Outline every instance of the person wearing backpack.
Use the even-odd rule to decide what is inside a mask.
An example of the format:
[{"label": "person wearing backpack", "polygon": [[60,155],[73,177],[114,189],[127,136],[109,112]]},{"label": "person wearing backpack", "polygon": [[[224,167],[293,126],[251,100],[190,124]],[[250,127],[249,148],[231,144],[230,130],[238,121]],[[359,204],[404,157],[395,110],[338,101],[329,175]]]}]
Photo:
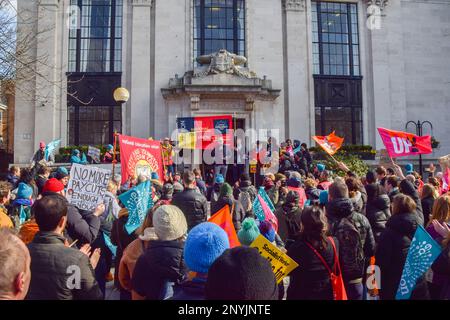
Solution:
[{"label": "person wearing backpack", "polygon": [[299,197],[297,192],[293,191],[289,191],[285,202],[282,207],[278,208],[274,213],[278,220],[278,233],[282,241],[288,246],[289,243],[294,241],[300,230],[301,225],[300,221],[302,210],[299,206]]},{"label": "person wearing backpack", "polygon": [[[290,273],[290,283],[287,292],[287,300],[335,300],[335,289],[332,284],[331,277],[341,275],[338,256],[339,248],[338,240],[335,238],[327,237],[328,229],[328,223],[324,211],[319,206],[315,205],[310,207],[305,208],[301,217],[302,230],[295,242],[288,250],[287,255],[300,265]],[[345,299],[342,295],[339,299]]]},{"label": "person wearing backpack", "polygon": [[257,192],[256,188],[252,184],[249,176],[247,173],[243,173],[240,178],[238,186],[234,188],[233,194],[234,198],[240,203],[245,213],[245,217],[254,217],[253,208],[253,202],[257,196]]},{"label": "person wearing backpack", "polygon": [[339,243],[339,253],[343,276],[349,300],[361,300],[363,296],[363,275],[365,271],[366,262],[374,255],[375,249],[375,242],[371,226],[367,218],[354,210],[353,204],[349,196],[348,186],[342,182],[335,182],[329,186],[329,201],[326,207],[327,216],[330,226],[330,234],[338,239]]}]

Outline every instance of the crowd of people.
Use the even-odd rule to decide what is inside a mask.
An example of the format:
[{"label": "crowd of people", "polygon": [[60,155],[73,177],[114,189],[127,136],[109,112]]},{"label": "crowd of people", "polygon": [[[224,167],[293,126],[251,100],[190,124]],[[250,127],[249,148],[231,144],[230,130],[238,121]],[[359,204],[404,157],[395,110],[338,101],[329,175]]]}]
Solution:
[{"label": "crowd of people", "polygon": [[[212,181],[205,179],[200,170],[177,172],[170,155],[172,151],[168,141],[164,141],[164,162],[169,171],[163,180],[154,172],[149,177],[141,175],[121,184],[121,177],[115,174],[109,183],[103,202],[93,212],[82,210],[68,203],[65,196],[70,172],[63,166],[54,171],[42,164],[38,169],[12,167],[5,181],[0,181],[0,299],[80,300],[105,299],[106,283],[113,280],[122,300],[244,300],[333,300],[335,296],[332,283],[334,269],[342,275],[348,300],[364,300],[377,295],[383,300],[395,299],[408,251],[417,228],[422,225],[444,250],[427,273],[418,280],[411,299],[450,299],[450,197],[439,174],[433,170],[426,181],[408,164],[404,170],[394,162],[388,169],[381,166],[359,178],[342,161],[338,165],[346,174],[341,178],[321,164],[314,165],[306,147],[288,140],[279,147],[280,167],[278,174],[266,173],[256,187],[248,173],[241,173],[239,179],[229,184],[221,169],[215,172]],[[147,181],[151,181],[151,194],[154,204],[140,227],[130,235],[125,228],[130,212],[120,201],[117,195]],[[270,262],[249,246],[261,235],[300,265],[278,285]],[[241,246],[231,248],[227,233],[218,225],[208,222],[208,218],[227,205]],[[252,208],[260,188],[264,189],[275,209],[276,225],[268,221],[260,221]],[[366,270],[371,265],[380,266],[381,280],[375,289],[366,287]],[[117,248],[114,253],[111,244]]]}]

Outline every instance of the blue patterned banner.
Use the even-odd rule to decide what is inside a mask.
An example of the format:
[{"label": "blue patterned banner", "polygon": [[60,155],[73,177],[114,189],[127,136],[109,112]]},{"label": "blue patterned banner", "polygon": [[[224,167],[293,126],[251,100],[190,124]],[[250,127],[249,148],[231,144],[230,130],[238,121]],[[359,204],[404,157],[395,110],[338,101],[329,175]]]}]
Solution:
[{"label": "blue patterned banner", "polygon": [[264,221],[265,219],[265,214],[259,199],[259,197],[255,197],[255,199],[252,206],[253,206],[253,211],[255,215],[259,221]]},{"label": "blue patterned banner", "polygon": [[264,189],[264,187],[260,187],[259,190],[258,194],[260,195],[267,204],[273,213],[275,210],[275,208],[273,203],[272,202]]},{"label": "blue patterned banner", "polygon": [[405,264],[399,286],[396,296],[396,300],[404,300],[409,299],[418,279],[425,274],[425,273],[431,266],[441,253],[442,250],[440,246],[428,233],[421,225],[417,229],[410,246]]},{"label": "blue patterned banner", "polygon": [[106,245],[109,249],[114,257],[116,257],[117,250],[117,246],[113,245],[111,240],[109,236],[106,234],[102,232],[103,234],[104,240]]},{"label": "blue patterned banner", "polygon": [[49,161],[49,159],[50,155],[54,153],[55,149],[60,145],[61,140],[60,139],[52,141],[48,144],[47,145],[45,149],[45,161]]},{"label": "blue patterned banner", "polygon": [[119,196],[120,201],[125,205],[129,212],[129,216],[125,228],[129,234],[135,231],[143,222],[149,209],[153,206],[152,193],[150,180],[140,184],[136,187],[125,193]]}]

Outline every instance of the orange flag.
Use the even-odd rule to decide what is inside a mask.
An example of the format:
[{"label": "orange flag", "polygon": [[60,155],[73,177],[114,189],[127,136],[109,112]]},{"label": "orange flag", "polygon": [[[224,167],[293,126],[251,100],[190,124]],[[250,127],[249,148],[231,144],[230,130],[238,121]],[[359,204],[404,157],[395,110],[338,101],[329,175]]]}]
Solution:
[{"label": "orange flag", "polygon": [[334,155],[341,147],[343,143],[344,139],[335,135],[335,134],[334,130],[330,135],[326,136],[314,136],[312,137],[324,150],[326,152],[330,155]]},{"label": "orange flag", "polygon": [[233,224],[229,206],[227,205],[220,210],[212,216],[211,217],[208,221],[218,225],[219,226],[227,233],[229,240],[230,244],[230,248],[233,248],[241,245],[238,239],[236,231]]}]

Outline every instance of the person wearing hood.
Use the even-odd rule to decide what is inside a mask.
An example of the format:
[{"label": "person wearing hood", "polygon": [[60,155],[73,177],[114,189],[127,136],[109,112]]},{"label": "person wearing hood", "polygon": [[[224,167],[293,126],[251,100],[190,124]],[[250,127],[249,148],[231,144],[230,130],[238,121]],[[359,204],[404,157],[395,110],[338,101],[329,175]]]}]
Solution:
[{"label": "person wearing hood", "polygon": [[245,217],[255,217],[252,209],[252,204],[256,197],[258,192],[254,186],[253,186],[249,176],[247,173],[243,173],[240,177],[239,182],[235,186],[233,191],[233,195],[235,200],[239,201],[245,213]]},{"label": "person wearing hood", "polygon": [[264,189],[272,203],[275,207],[278,203],[279,199],[279,186],[275,184],[275,178],[272,174],[273,178],[267,174],[263,181],[263,185]]},{"label": "person wearing hood", "polygon": [[416,204],[416,209],[415,209],[420,225],[424,226],[424,218],[423,211],[419,194],[413,183],[412,183],[406,179],[402,180],[399,187],[400,192],[411,197],[415,202]]},{"label": "person wearing hood", "polygon": [[113,145],[109,144],[106,148],[106,151],[103,157],[103,163],[112,163],[114,158],[114,154],[113,153],[114,149]]},{"label": "person wearing hood", "polygon": [[377,184],[371,184],[366,187],[368,196],[368,200],[366,210],[366,216],[370,223],[372,228],[376,243],[378,243],[379,238],[381,234],[385,228],[387,222],[391,216],[390,204],[391,206],[390,200],[384,189],[381,185]]},{"label": "person wearing hood", "polygon": [[79,164],[86,165],[87,163],[86,155],[83,153],[82,155],[78,149],[74,149],[71,156],[70,160],[71,164],[76,163],[74,164]]},{"label": "person wearing hood", "polygon": [[151,241],[158,240],[152,220],[153,210],[151,210],[147,215],[142,225],[135,233],[138,234],[138,238],[134,240],[126,246],[120,259],[119,266],[118,275],[120,295],[120,300],[131,300],[132,282],[132,278],[135,266],[138,259],[145,251]]},{"label": "person wearing hood", "polygon": [[234,225],[236,232],[240,230],[241,226],[241,222],[245,219],[245,213],[241,205],[238,201],[233,198],[233,193],[232,187],[227,183],[225,183],[221,186],[219,196],[217,201],[211,204],[211,216],[218,212],[224,207],[228,204],[232,217],[233,225]]},{"label": "person wearing hood", "polygon": [[[185,239],[188,227],[185,216],[181,210],[173,205],[164,205],[157,208],[154,212],[152,218],[155,233],[158,239],[151,241],[144,252],[137,260],[132,277],[132,296],[133,300],[163,300],[172,296],[171,284],[180,282],[186,277],[187,271],[183,256],[183,252],[185,245]],[[197,256],[205,257],[206,255],[198,255],[199,251],[195,251]]]},{"label": "person wearing hood", "polygon": [[329,201],[326,207],[326,212],[330,228],[331,235],[337,238],[339,242],[339,255],[342,262],[342,272],[349,300],[361,300],[363,296],[363,286],[362,281],[366,263],[374,254],[375,250],[375,242],[371,226],[367,218],[354,210],[353,204],[349,197],[348,188],[345,183],[335,182],[329,187]]},{"label": "person wearing hood", "polygon": [[[394,198],[392,216],[388,221],[385,228],[380,237],[375,258],[376,264],[380,267],[381,273],[381,283],[380,296],[382,300],[394,300],[398,289],[410,246],[415,234],[416,230],[424,221],[420,222],[416,213],[416,201],[403,193]],[[410,299],[414,300],[419,299],[429,299],[429,293],[426,281],[424,275],[418,279]]]},{"label": "person wearing hood", "polygon": [[236,247],[227,250],[219,257],[215,261],[209,269],[206,287],[206,300],[213,300],[231,301],[236,300],[240,301],[245,300],[278,300],[278,291],[276,279],[269,262],[259,254],[258,250],[254,248],[242,247]]},{"label": "person wearing hood", "polygon": [[278,233],[281,239],[287,246],[295,240],[301,228],[301,218],[302,210],[299,206],[299,196],[297,192],[293,191],[289,191],[286,198],[286,202],[279,208],[275,211],[275,215],[278,220]]},{"label": "person wearing hood", "polygon": [[348,187],[350,200],[352,201],[355,211],[359,213],[364,214],[366,213],[365,203],[361,192],[360,184],[356,178],[350,177],[345,180],[345,182],[347,186]]},{"label": "person wearing hood", "polygon": [[205,289],[209,271],[214,262],[230,247],[228,236],[224,230],[216,224],[208,222],[204,222],[196,226],[188,233],[184,248],[183,256],[187,267],[190,272],[188,279],[180,283],[175,285],[174,290],[173,300],[205,300]]},{"label": "person wearing hood", "polygon": [[307,200],[307,197],[305,191],[301,186],[301,177],[299,173],[297,172],[292,172],[289,177],[287,181],[287,187],[289,191],[294,191],[298,193],[299,199],[299,204],[298,204],[300,208],[303,208]]},{"label": "person wearing hood", "polygon": [[31,207],[33,203],[32,197],[33,193],[33,189],[28,185],[22,182],[20,182],[18,186],[17,191],[16,197],[11,206],[12,214],[12,219],[17,230],[19,230],[19,227],[31,218]]},{"label": "person wearing hood", "polygon": [[305,186],[305,191],[308,201],[309,199],[311,203],[318,202],[321,190],[318,189],[316,181],[313,179],[309,178],[307,179],[306,179],[304,184]]}]

